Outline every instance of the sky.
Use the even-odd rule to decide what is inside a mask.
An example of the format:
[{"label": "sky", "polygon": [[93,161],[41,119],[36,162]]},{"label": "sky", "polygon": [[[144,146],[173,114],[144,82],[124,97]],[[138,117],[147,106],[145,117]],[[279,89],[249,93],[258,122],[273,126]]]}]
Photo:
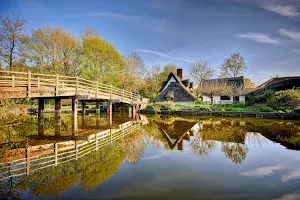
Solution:
[{"label": "sky", "polygon": [[89,26],[97,29],[101,37],[114,46],[122,55],[136,51],[142,56],[147,66],[162,65],[169,63],[173,63],[184,69],[184,77],[189,78],[188,69],[195,60],[203,60],[208,62],[216,69],[218,77],[220,66],[225,59],[234,53],[240,53],[245,59],[248,69],[245,75],[257,83],[261,83],[273,77],[280,76],[300,76],[300,0],[83,0],[0,0],[0,15],[11,13],[24,17],[26,21],[26,33],[44,26],[62,27],[78,36],[82,30]]}]

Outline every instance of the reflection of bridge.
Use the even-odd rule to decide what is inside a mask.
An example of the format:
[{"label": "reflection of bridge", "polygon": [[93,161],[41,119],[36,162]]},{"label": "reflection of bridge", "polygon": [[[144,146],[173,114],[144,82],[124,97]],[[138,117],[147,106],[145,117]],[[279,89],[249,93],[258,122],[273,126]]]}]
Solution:
[{"label": "reflection of bridge", "polygon": [[120,125],[115,129],[109,129],[87,136],[87,140],[81,140],[77,141],[73,140],[63,142],[53,143],[41,146],[39,145],[26,148],[26,155],[23,155],[24,158],[17,158],[7,162],[0,163],[0,169],[1,175],[0,180],[18,176],[27,175],[38,170],[52,166],[56,166],[70,161],[75,160],[101,148],[118,140],[121,139],[135,131],[139,130],[142,127],[143,123],[142,121],[136,122],[129,121]]},{"label": "reflection of bridge", "polygon": [[108,102],[108,111],[112,111],[114,103],[116,109],[123,109],[119,107],[125,107],[127,110],[130,106],[133,112],[139,110],[142,104],[140,95],[136,94],[135,93],[97,82],[84,79],[78,77],[60,76],[61,75],[38,74],[29,72],[0,71],[0,99],[9,98],[25,98],[23,97],[36,98],[39,100],[39,106],[38,110],[41,115],[44,111],[44,103],[45,99],[55,99],[55,111],[61,111],[61,99],[72,99],[72,110],[76,116],[77,115],[78,107],[78,101],[82,101],[82,111],[85,112],[86,106],[86,102],[96,102],[96,111],[100,112],[100,104],[104,102]]}]

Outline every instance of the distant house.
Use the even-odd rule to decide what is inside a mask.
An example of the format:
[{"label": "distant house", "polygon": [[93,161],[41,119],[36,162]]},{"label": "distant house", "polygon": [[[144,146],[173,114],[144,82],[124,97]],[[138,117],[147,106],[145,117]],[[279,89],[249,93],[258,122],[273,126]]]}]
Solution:
[{"label": "distant house", "polygon": [[260,85],[252,91],[250,92],[253,93],[258,93],[265,90],[272,90],[277,91],[291,89],[296,88],[300,88],[300,76],[296,76],[292,77],[278,77],[270,79],[264,83]]},{"label": "distant house", "polygon": [[242,75],[241,77],[227,78],[211,79],[203,80],[202,85],[202,97],[203,104],[224,104],[241,103],[245,102],[245,96],[241,93],[244,89],[244,79]]},{"label": "distant house", "polygon": [[159,91],[159,95],[152,101],[156,102],[171,101],[175,103],[175,105],[188,105],[194,103],[197,99],[193,92],[193,83],[192,81],[191,83],[189,79],[184,80],[183,77],[183,70],[181,69],[177,69],[177,75],[173,74],[175,73],[170,73],[167,80],[163,82],[161,89]]}]

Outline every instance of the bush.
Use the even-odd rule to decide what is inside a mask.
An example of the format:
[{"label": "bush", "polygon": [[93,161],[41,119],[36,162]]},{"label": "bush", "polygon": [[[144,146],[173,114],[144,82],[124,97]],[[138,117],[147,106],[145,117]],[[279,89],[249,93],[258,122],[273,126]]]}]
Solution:
[{"label": "bush", "polygon": [[296,107],[293,111],[299,114],[300,114],[300,106]]},{"label": "bush", "polygon": [[198,105],[202,104],[202,100],[201,99],[197,99],[195,102],[196,105]]},{"label": "bush", "polygon": [[300,91],[299,89],[295,90],[296,89],[292,89],[288,90],[275,92],[275,94],[271,96],[272,97],[268,99],[266,105],[271,107],[276,110],[281,110],[286,111],[290,110],[291,111],[295,109],[296,107],[300,106]]}]

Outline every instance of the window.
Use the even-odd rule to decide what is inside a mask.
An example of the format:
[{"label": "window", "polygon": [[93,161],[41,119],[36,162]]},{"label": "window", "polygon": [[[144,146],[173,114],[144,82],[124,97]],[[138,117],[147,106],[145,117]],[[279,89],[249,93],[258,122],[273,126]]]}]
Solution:
[{"label": "window", "polygon": [[221,95],[220,100],[230,100],[230,97],[228,96],[222,96]]}]

